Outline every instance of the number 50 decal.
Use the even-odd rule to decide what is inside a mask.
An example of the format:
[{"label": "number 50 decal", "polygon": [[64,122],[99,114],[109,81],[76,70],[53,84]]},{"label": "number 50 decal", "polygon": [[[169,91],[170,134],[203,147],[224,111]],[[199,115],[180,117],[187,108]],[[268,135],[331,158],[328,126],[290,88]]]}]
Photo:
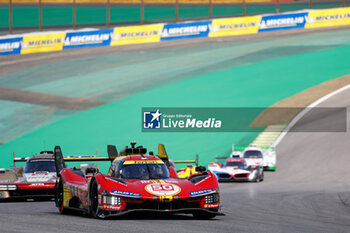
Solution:
[{"label": "number 50 decal", "polygon": [[145,188],[146,191],[152,194],[159,196],[170,195],[174,195],[178,194],[181,190],[182,189],[178,186],[173,184],[164,183],[162,184],[148,184]]}]

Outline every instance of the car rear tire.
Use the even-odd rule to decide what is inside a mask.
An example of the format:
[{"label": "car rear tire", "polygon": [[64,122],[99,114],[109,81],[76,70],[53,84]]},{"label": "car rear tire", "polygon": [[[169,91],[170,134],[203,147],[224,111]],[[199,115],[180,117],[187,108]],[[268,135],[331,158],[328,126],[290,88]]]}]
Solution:
[{"label": "car rear tire", "polygon": [[62,180],[61,178],[58,185],[57,185],[55,199],[56,205],[58,208],[60,214],[68,214],[69,212],[64,206],[64,189]]}]

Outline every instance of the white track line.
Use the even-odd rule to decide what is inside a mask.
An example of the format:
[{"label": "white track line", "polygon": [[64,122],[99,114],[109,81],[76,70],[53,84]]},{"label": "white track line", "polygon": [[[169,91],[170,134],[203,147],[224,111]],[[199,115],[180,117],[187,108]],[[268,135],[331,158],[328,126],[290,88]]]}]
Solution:
[{"label": "white track line", "polygon": [[285,136],[290,129],[308,112],[312,109],[311,108],[315,107],[321,103],[337,94],[350,88],[350,85],[347,85],[330,93],[322,97],[311,104],[305,108],[295,117],[293,119],[279,136],[272,145],[272,147],[276,147],[281,141]]}]

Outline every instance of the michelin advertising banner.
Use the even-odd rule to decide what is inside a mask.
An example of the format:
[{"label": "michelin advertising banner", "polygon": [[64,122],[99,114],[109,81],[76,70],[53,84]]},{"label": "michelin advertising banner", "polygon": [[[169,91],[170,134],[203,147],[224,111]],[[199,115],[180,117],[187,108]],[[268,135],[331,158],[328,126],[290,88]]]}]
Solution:
[{"label": "michelin advertising banner", "polygon": [[308,12],[302,12],[300,13],[276,14],[270,15],[266,15],[262,16],[261,21],[259,27],[259,32],[271,31],[278,30],[297,29],[303,29],[308,16]]},{"label": "michelin advertising banner", "polygon": [[260,33],[268,31],[294,29],[325,27],[339,26],[344,25],[350,25],[350,6],[343,8],[339,8],[320,10],[315,10],[278,14],[217,19],[193,22],[174,23],[166,24],[157,24],[138,26],[119,27],[108,29],[96,29],[77,31],[42,33],[35,34],[33,33],[17,37],[11,36],[5,36],[0,38],[0,56],[7,55],[47,52],[86,47],[107,46],[112,46],[130,44],[153,43],[166,40],[172,40],[189,38],[208,37],[218,37]]},{"label": "michelin advertising banner", "polygon": [[348,8],[341,8],[331,9],[316,11],[310,11],[308,17],[305,27],[306,28],[328,27],[334,26],[349,25],[350,25],[350,7],[346,7]]},{"label": "michelin advertising banner", "polygon": [[111,42],[111,39],[113,35],[113,29],[104,29],[100,30],[85,31],[73,32],[67,32],[65,38],[63,42],[63,49],[68,49],[77,48],[88,47],[105,46],[109,46]]},{"label": "michelin advertising banner", "polygon": [[155,24],[153,25],[138,26],[122,27],[114,28],[114,30],[111,43],[112,46],[118,45],[131,44],[146,43],[159,42],[160,40],[161,35],[163,27],[163,24]]},{"label": "michelin advertising banner", "polygon": [[212,22],[211,20],[206,20],[208,21],[189,22],[181,23],[165,24],[162,31],[161,36],[161,40],[172,40],[189,38],[208,37]]},{"label": "michelin advertising banner", "polygon": [[24,36],[23,38],[23,42],[21,48],[21,54],[36,53],[43,52],[58,51],[62,50],[63,45],[63,41],[65,37],[66,33],[55,33],[53,34]]},{"label": "michelin advertising banner", "polygon": [[0,56],[7,55],[9,55],[20,54],[22,41],[23,39],[22,37],[18,37],[16,38],[0,39]]},{"label": "michelin advertising banner", "polygon": [[258,33],[259,26],[261,18],[261,16],[250,16],[246,17],[232,18],[220,19],[216,19],[212,20],[212,24],[211,29],[209,35],[209,37],[215,37],[230,36],[237,35],[250,34],[254,34]]}]

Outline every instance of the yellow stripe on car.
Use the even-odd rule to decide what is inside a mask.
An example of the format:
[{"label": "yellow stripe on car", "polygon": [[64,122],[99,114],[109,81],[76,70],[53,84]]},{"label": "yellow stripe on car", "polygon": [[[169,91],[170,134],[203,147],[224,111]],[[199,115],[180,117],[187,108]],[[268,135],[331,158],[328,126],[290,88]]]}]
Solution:
[{"label": "yellow stripe on car", "polygon": [[143,161],[126,161],[123,163],[124,165],[139,164],[163,164],[163,162],[159,160],[147,160]]}]

